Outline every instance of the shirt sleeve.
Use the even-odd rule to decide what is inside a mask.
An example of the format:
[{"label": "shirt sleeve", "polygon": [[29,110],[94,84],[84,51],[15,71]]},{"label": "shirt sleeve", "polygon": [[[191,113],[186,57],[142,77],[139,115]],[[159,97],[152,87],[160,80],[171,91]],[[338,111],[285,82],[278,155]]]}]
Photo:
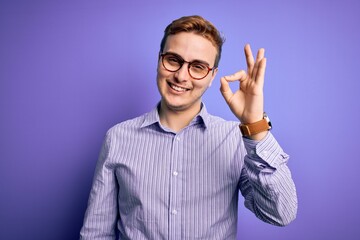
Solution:
[{"label": "shirt sleeve", "polygon": [[239,184],[240,190],[245,199],[245,206],[253,212],[257,217],[265,222],[275,225],[284,226],[288,224],[296,218],[297,208],[297,196],[294,182],[293,182],[290,171],[287,165],[289,157],[282,149],[271,133],[269,132],[263,140],[259,141],[243,138],[245,147],[247,154],[244,160],[244,166],[241,173]]},{"label": "shirt sleeve", "polygon": [[116,234],[115,232],[117,219],[118,207],[117,203],[118,187],[114,170],[108,162],[110,155],[110,150],[111,140],[109,132],[108,133],[102,147],[97,164],[94,176],[92,187],[90,194],[82,228],[80,232],[80,239],[84,239],[111,240],[116,238]]}]

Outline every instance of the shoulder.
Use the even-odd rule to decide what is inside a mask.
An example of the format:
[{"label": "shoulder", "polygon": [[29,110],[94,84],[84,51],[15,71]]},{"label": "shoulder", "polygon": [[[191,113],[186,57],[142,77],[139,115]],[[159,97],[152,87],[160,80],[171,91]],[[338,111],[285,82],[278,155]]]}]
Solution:
[{"label": "shoulder", "polygon": [[238,127],[239,123],[240,122],[234,121],[232,121],[226,120],[221,117],[209,114],[208,115],[208,124],[210,128],[214,127],[233,128]]},{"label": "shoulder", "polygon": [[117,135],[126,133],[127,132],[132,132],[136,131],[140,128],[144,121],[147,114],[147,113],[140,116],[130,119],[120,122],[113,126],[109,129],[108,130],[106,134],[109,137],[117,136]]},{"label": "shoulder", "polygon": [[239,128],[239,124],[241,124],[237,121],[232,121],[226,120],[221,117],[209,114],[207,120],[206,126],[209,134],[217,136],[221,138],[220,136],[225,137],[231,137],[235,139],[241,139],[241,133]]}]

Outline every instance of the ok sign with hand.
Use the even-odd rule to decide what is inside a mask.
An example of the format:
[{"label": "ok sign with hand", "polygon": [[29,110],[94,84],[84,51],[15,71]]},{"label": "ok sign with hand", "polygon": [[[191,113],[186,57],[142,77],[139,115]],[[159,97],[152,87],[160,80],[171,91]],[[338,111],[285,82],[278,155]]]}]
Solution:
[{"label": "ok sign with hand", "polygon": [[[265,71],[266,67],[266,59],[264,56],[265,50],[262,48],[258,50],[256,60],[254,60],[250,45],[246,44],[244,49],[247,65],[247,71],[241,70],[231,75],[220,78],[221,86],[220,90],[225,100],[234,114],[242,123],[247,124],[259,121],[263,118],[264,108],[264,97],[263,92]],[[229,85],[229,82],[234,82],[239,81],[239,88],[234,94]],[[266,135],[266,131],[250,137],[253,139],[260,140]]]}]

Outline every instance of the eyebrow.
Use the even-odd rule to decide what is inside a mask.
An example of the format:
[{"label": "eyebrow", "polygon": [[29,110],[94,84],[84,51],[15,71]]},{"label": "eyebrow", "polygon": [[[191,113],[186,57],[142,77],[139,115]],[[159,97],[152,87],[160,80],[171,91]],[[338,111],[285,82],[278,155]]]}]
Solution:
[{"label": "eyebrow", "polygon": [[[192,63],[195,62],[202,63],[210,67],[210,64],[207,62],[203,60],[196,59],[188,62]],[[174,52],[168,51],[169,52],[165,52],[165,54],[172,54],[180,58],[184,61],[185,61],[183,57],[178,54]]]}]

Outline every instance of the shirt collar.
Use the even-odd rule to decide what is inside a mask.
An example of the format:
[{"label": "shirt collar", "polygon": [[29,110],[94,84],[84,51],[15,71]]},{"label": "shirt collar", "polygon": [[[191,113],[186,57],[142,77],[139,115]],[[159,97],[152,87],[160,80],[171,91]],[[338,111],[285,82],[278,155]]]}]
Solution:
[{"label": "shirt collar", "polygon": [[[159,111],[160,103],[158,103],[156,107],[150,112],[148,113],[144,116],[144,120],[140,127],[141,128],[143,128],[151,125],[157,123],[160,125],[160,119],[158,109]],[[202,103],[200,112],[197,114],[191,122],[190,124],[198,123],[202,124],[206,129],[209,126],[210,116],[208,112],[204,103]]]},{"label": "shirt collar", "polygon": [[141,124],[140,128],[143,128],[149,126],[153,124],[158,123],[160,124],[160,119],[158,111],[158,109],[160,105],[160,103],[157,104],[157,105],[152,111],[145,114],[143,123]]}]

